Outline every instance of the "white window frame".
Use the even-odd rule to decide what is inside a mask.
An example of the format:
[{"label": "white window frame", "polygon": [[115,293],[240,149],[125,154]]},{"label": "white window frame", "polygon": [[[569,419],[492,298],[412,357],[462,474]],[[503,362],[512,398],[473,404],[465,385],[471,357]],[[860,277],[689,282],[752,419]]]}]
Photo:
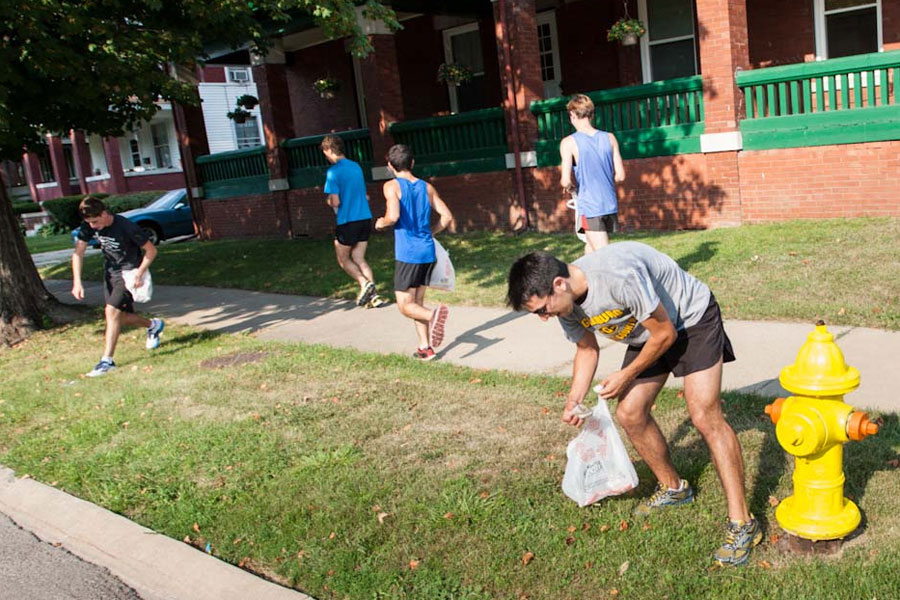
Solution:
[{"label": "white window frame", "polygon": [[[468,24],[450,28],[443,30],[443,35],[445,62],[450,63],[454,62],[451,40],[453,36],[479,31],[479,25],[477,21]],[[447,85],[450,101],[450,107],[451,113],[459,113],[459,108],[457,90],[457,86],[449,84]],[[483,71],[479,73],[473,73],[473,76],[485,75]]]},{"label": "white window frame", "polygon": [[[545,24],[549,25],[550,32],[551,52],[555,79],[543,82],[544,86],[543,94],[545,98],[552,98],[561,95],[561,83],[562,79],[561,70],[561,64],[559,52],[557,29],[555,14],[555,10],[549,10],[537,14],[536,19],[538,27]],[[552,86],[556,93],[549,96],[547,88],[552,81]]]},{"label": "white window frame", "polygon": [[[238,125],[244,125],[232,121],[232,132],[234,139],[234,147],[239,150],[247,148],[259,147],[257,146],[246,146],[240,147],[237,133],[238,129]],[[248,120],[252,118],[256,124],[256,129],[260,144],[258,145],[263,145],[263,139],[262,132],[260,128],[260,118],[256,115],[251,115]]]},{"label": "white window frame", "polygon": [[828,60],[827,37],[826,16],[833,14],[838,14],[844,12],[850,12],[867,8],[876,7],[876,24],[877,44],[878,52],[883,52],[883,31],[882,0],[872,0],[866,4],[849,8],[839,9],[826,12],[824,6],[825,0],[813,0],[814,7],[815,43],[816,47],[815,52],[817,61]]},{"label": "white window frame", "polygon": [[[647,31],[640,39],[640,48],[642,68],[642,78],[644,83],[649,83],[654,81],[653,77],[650,50],[650,27],[648,17],[647,0],[638,0],[638,17],[644,24]],[[695,73],[699,73],[698,61],[697,34],[696,25],[694,15],[696,9],[695,0],[691,0],[691,20],[692,34],[659,40],[655,40],[652,45],[688,40],[693,40],[694,68]]]},{"label": "white window frame", "polygon": [[[252,71],[250,67],[226,67],[226,82],[233,84],[245,84],[252,83]],[[242,72],[246,74],[246,79],[236,79],[232,77],[233,73]]]}]

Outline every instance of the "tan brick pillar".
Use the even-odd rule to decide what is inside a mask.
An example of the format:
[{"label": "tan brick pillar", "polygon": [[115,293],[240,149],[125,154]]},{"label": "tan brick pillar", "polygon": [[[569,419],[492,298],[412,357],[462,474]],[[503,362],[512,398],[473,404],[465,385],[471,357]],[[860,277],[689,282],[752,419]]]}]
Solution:
[{"label": "tan brick pillar", "polygon": [[119,194],[127,192],[127,183],[125,179],[118,138],[113,138],[107,137],[103,139],[103,147],[110,179],[109,188],[109,193],[114,194]]},{"label": "tan brick pillar", "polygon": [[72,130],[70,133],[70,139],[72,144],[73,156],[76,167],[80,192],[87,195],[90,192],[88,182],[85,180],[92,175],[92,165],[90,151],[84,133],[80,131]]},{"label": "tan brick pillar", "polygon": [[[543,99],[543,86],[541,75],[535,4],[535,0],[506,0],[503,4],[497,0],[492,0],[502,89],[503,106],[507,116],[507,135],[510,149],[514,148],[511,120],[515,119],[518,132],[519,147],[521,152],[527,152],[534,149],[537,138],[537,121],[529,108],[531,101]],[[510,102],[508,91],[510,75],[512,79],[515,106]],[[502,30],[501,5],[505,4],[507,13],[505,21],[506,31]],[[504,45],[505,41],[509,43],[509,62]]]},{"label": "tan brick pillar", "polygon": [[73,193],[70,183],[70,175],[67,163],[64,156],[62,140],[59,136],[47,136],[50,158],[56,181],[60,191],[61,195],[69,195]]},{"label": "tan brick pillar", "polygon": [[704,133],[701,137],[701,150],[707,157],[709,185],[715,187],[716,194],[721,200],[710,215],[710,225],[736,225],[741,223],[741,208],[739,151],[743,148],[739,125],[743,110],[742,97],[734,79],[736,71],[749,68],[749,56],[746,0],[696,0],[699,34],[700,65],[703,82]]}]

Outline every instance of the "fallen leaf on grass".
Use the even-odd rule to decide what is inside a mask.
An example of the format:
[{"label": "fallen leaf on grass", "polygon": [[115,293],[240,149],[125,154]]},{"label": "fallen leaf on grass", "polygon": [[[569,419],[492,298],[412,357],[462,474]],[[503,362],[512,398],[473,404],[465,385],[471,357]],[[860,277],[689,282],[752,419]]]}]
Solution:
[{"label": "fallen leaf on grass", "polygon": [[609,595],[613,597],[617,597],[619,594],[619,590],[614,588],[609,591]]},{"label": "fallen leaf on grass", "polygon": [[331,532],[328,537],[328,539],[334,539],[336,537],[336,533],[335,532]]},{"label": "fallen leaf on grass", "polygon": [[770,562],[765,560],[759,560],[761,561],[757,561],[757,566],[764,569],[772,569],[772,566]]},{"label": "fallen leaf on grass", "polygon": [[490,494],[486,491],[482,491],[479,495],[481,499],[486,499],[488,498]]},{"label": "fallen leaf on grass", "polygon": [[780,502],[780,500],[776,497],[772,495],[771,494],[768,498],[768,503],[773,507],[777,507]]},{"label": "fallen leaf on grass", "polygon": [[626,520],[622,520],[619,525],[619,529],[620,531],[624,531],[628,529],[629,525],[627,521]]},{"label": "fallen leaf on grass", "polygon": [[575,532],[576,531],[576,527],[574,526],[569,526],[567,529],[568,532],[571,533]]},{"label": "fallen leaf on grass", "polygon": [[647,531],[651,529],[652,527],[653,526],[649,523],[644,523],[642,526],[642,531]]},{"label": "fallen leaf on grass", "polygon": [[244,557],[239,561],[237,567],[242,568],[250,561],[250,557]]},{"label": "fallen leaf on grass", "polygon": [[586,522],[581,526],[582,531],[586,531],[590,529],[591,528],[591,524]]},{"label": "fallen leaf on grass", "polygon": [[183,542],[189,544],[191,543],[191,539],[190,536],[185,536],[183,540]]},{"label": "fallen leaf on grass", "polygon": [[419,561],[414,559],[409,561],[409,567],[412,571],[413,570],[417,569],[419,565]]},{"label": "fallen leaf on grass", "polygon": [[471,384],[478,384],[482,382],[481,378],[471,378],[468,383]]},{"label": "fallen leaf on grass", "polygon": [[843,307],[841,307],[837,314],[841,316],[845,314],[846,312],[845,308]]},{"label": "fallen leaf on grass", "polygon": [[444,518],[447,519],[453,519],[455,515],[452,512],[448,512],[444,514]]},{"label": "fallen leaf on grass", "polygon": [[382,512],[378,513],[377,517],[379,524],[383,524],[385,519],[390,516],[391,516],[391,514],[386,512]]},{"label": "fallen leaf on grass", "polygon": [[630,566],[630,561],[626,560],[620,566],[617,572],[617,574],[619,577],[623,576]]},{"label": "fallen leaf on grass", "polygon": [[521,560],[523,565],[527,565],[533,560],[535,556],[533,552],[527,552],[522,556]]},{"label": "fallen leaf on grass", "polygon": [[193,525],[192,529],[196,532],[198,533],[200,532],[200,528],[198,523],[195,522]]},{"label": "fallen leaf on grass", "polygon": [[769,542],[774,545],[782,538],[777,534],[771,534],[769,538]]},{"label": "fallen leaf on grass", "polygon": [[606,524],[600,526],[600,530],[601,532],[605,532],[609,530],[611,528],[610,525]]},{"label": "fallen leaf on grass", "polygon": [[548,415],[550,413],[550,409],[547,407],[542,407],[541,409],[541,413],[544,415]]},{"label": "fallen leaf on grass", "polygon": [[891,467],[896,468],[900,465],[900,459],[894,458],[896,459],[892,459],[885,462],[886,465]]},{"label": "fallen leaf on grass", "polygon": [[567,546],[571,545],[575,543],[575,538],[571,536],[565,538],[565,543]]}]

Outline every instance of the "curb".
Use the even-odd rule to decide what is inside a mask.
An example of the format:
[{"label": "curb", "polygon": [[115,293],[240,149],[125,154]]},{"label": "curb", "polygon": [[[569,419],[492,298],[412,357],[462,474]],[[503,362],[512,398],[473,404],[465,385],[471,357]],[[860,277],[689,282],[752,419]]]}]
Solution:
[{"label": "curb", "polygon": [[309,596],[267,581],[180,542],[139,525],[121,516],[59,490],[28,478],[17,478],[12,470],[0,465],[0,511],[44,541],[59,543],[68,551],[84,560],[105,568],[137,592],[145,600],[314,600]]}]

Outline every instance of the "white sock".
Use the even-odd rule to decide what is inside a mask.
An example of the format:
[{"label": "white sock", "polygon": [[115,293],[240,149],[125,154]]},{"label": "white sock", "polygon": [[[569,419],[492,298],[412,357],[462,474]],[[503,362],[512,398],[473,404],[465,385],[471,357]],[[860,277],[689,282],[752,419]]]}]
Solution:
[{"label": "white sock", "polygon": [[104,356],[101,358],[101,362],[108,362],[112,363],[113,361],[113,357],[111,356]]}]

